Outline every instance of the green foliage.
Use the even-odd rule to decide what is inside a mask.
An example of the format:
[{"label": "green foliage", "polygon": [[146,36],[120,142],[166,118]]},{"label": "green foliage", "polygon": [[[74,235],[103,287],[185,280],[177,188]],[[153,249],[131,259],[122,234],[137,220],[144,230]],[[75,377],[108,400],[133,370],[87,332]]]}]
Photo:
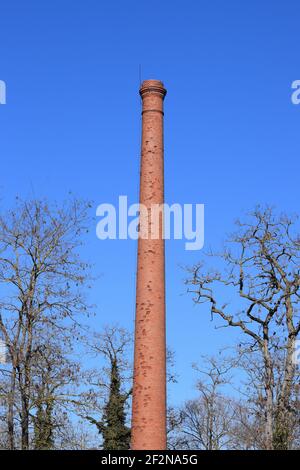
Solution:
[{"label": "green foliage", "polygon": [[122,450],[129,449],[130,439],[130,431],[126,425],[125,403],[127,398],[127,394],[121,394],[121,384],[119,371],[117,361],[114,359],[111,366],[111,378],[109,398],[104,411],[103,419],[104,425],[102,433],[104,441],[103,444],[103,449],[108,450]]},{"label": "green foliage", "polygon": [[111,361],[110,390],[108,400],[104,409],[102,421],[100,422],[90,417],[86,417],[89,421],[96,425],[103,438],[103,450],[127,450],[130,446],[130,430],[126,425],[126,418],[125,405],[128,397],[128,393],[121,393],[121,381],[117,359],[114,357]]},{"label": "green foliage", "polygon": [[34,423],[34,448],[37,450],[48,450],[52,449],[54,444],[53,439],[53,422],[52,417],[53,407],[52,403],[47,403],[44,407],[41,402],[38,406],[36,415]]}]

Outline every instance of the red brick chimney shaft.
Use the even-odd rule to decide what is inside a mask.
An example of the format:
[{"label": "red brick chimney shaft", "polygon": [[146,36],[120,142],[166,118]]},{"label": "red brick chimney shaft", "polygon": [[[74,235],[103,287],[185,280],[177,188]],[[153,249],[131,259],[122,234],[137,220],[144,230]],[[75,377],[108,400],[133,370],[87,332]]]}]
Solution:
[{"label": "red brick chimney shaft", "polygon": [[[162,235],[162,227],[160,227],[158,239],[139,239],[138,246],[135,334],[134,375],[132,415],[132,435],[131,448],[137,450],[161,450],[166,449],[166,350],[165,327],[165,265],[164,242]],[[140,183],[140,203],[147,207],[149,213],[152,204],[162,204],[164,200],[164,162],[163,139],[163,102],[166,92],[162,82],[155,80],[146,80],[141,84],[140,93],[143,102],[142,115],[142,137]],[[140,223],[150,231],[151,227],[150,216],[144,220],[142,211],[140,217]]]}]

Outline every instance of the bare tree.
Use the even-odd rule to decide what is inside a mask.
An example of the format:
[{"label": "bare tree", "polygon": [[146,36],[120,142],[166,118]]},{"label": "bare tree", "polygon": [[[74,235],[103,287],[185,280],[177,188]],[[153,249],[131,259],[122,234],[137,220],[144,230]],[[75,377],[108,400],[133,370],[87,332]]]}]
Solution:
[{"label": "bare tree", "polygon": [[169,406],[167,410],[167,449],[172,450],[187,449],[186,440],[182,438],[181,428],[183,416],[182,418],[182,411],[180,407]]},{"label": "bare tree", "polygon": [[[271,208],[263,209],[257,208],[251,215],[251,220],[244,222],[237,221],[238,232],[231,236],[224,251],[217,257],[225,264],[224,269],[205,272],[202,263],[192,268],[192,277],[186,282],[194,287],[189,289],[194,295],[195,303],[209,303],[212,317],[218,316],[223,322],[223,326],[238,328],[242,334],[242,348],[258,352],[262,360],[257,366],[261,368],[262,399],[264,418],[264,448],[269,449],[291,449],[293,417],[296,411],[293,396],[295,385],[296,366],[293,360],[296,340],[300,330],[299,305],[300,271],[299,267],[300,243],[294,220],[285,216],[277,216]],[[282,360],[279,384],[275,379],[275,358],[280,349]],[[236,300],[231,304],[225,297],[237,295]]]},{"label": "bare tree", "polygon": [[34,449],[51,449],[56,447],[55,440],[58,434],[58,429],[64,426],[64,420],[61,419],[64,411],[68,410],[68,412],[73,413],[81,400],[85,400],[85,407],[88,404],[87,397],[82,386],[84,382],[84,373],[79,362],[74,359],[70,353],[71,349],[70,344],[71,338],[67,338],[65,334],[61,339],[57,334],[54,338],[47,335],[47,331],[43,329],[40,339],[36,348],[31,372],[32,380],[32,395],[30,411],[30,416],[33,423],[34,434],[33,437],[33,445]]},{"label": "bare tree", "polygon": [[81,235],[87,230],[87,213],[89,205],[76,200],[67,203],[60,207],[54,205],[50,206],[46,201],[35,200],[27,202],[18,200],[16,208],[0,216],[0,284],[1,288],[0,313],[0,331],[8,350],[10,367],[0,368],[8,386],[4,397],[7,405],[6,416],[9,449],[15,448],[16,420],[20,420],[22,449],[29,449],[30,411],[34,397],[33,377],[32,373],[36,359],[36,350],[35,335],[38,330],[51,329],[53,335],[72,335],[77,327],[77,315],[88,311],[82,288],[88,281],[88,265],[80,260],[78,249],[82,243]]},{"label": "bare tree", "polygon": [[172,422],[174,426],[170,441],[171,441],[174,448],[189,449],[216,450],[227,449],[231,448],[232,440],[231,430],[235,421],[235,402],[226,394],[223,388],[229,385],[231,380],[230,372],[233,366],[230,360],[211,357],[209,358],[203,358],[201,368],[195,365],[194,367],[201,376],[197,383],[197,388],[199,395],[196,399],[190,400],[185,403],[183,407],[171,414]]},{"label": "bare tree", "polygon": [[61,426],[57,430],[55,442],[55,450],[96,450],[99,448],[98,441],[98,436],[91,428],[87,428],[85,420],[80,419],[70,420],[68,415],[64,414],[61,418]]},{"label": "bare tree", "polygon": [[[265,422],[265,412],[264,371],[264,365],[263,358],[259,350],[252,347],[247,348],[245,344],[239,344],[237,350],[237,361],[243,376],[242,385],[239,389],[242,399],[237,407],[236,413],[239,417],[237,426],[240,445],[244,446],[244,448],[259,449],[265,447],[265,436],[264,432]],[[298,405],[299,401],[299,368],[295,366],[295,372],[291,389],[290,403],[293,404],[289,418],[289,448],[293,449],[298,447],[299,423],[299,409]],[[277,424],[276,417],[276,404],[282,385],[284,378],[284,372],[285,357],[283,349],[279,347],[272,350],[272,372],[274,379],[274,425]],[[275,441],[276,437],[277,428],[275,427]]]}]

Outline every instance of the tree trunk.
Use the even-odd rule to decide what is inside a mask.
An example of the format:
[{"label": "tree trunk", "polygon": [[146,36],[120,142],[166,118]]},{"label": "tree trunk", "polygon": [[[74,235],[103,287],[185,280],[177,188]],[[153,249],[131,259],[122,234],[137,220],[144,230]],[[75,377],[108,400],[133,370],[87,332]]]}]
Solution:
[{"label": "tree trunk", "polygon": [[263,348],[262,350],[264,359],[265,371],[265,392],[266,396],[265,417],[265,450],[273,450],[273,389],[274,383],[272,361],[270,356],[269,345],[269,335],[268,328],[265,324],[264,329]]},{"label": "tree trunk", "polygon": [[275,429],[273,443],[274,449],[279,450],[286,450],[290,449],[291,443],[292,425],[290,405],[292,391],[292,387],[295,370],[293,362],[293,354],[295,346],[295,337],[292,333],[288,338],[284,374],[284,378],[278,399],[275,422]]},{"label": "tree trunk", "polygon": [[9,450],[14,450],[15,448],[14,424],[14,410],[15,394],[16,374],[16,370],[15,366],[13,366],[11,374],[10,392],[9,392],[7,408],[7,418],[8,440],[8,444]]},{"label": "tree trunk", "polygon": [[29,417],[28,406],[26,397],[22,397],[22,406],[21,427],[21,444],[22,450],[28,450],[29,448]]}]

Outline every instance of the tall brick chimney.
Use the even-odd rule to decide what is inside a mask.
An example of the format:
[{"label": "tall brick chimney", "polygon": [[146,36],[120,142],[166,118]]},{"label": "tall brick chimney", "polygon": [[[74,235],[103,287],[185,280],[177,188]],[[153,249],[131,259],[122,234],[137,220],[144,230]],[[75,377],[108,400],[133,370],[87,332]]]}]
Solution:
[{"label": "tall brick chimney", "polygon": [[[166,449],[166,350],[165,327],[165,262],[164,243],[161,223],[157,239],[145,239],[139,238],[138,247],[136,298],[135,340],[133,393],[132,416],[132,435],[131,448],[135,450],[161,450]],[[140,203],[147,207],[149,215],[152,204],[162,204],[164,200],[164,160],[163,137],[163,103],[166,91],[161,81],[153,80],[146,80],[141,84],[140,93],[142,100],[142,131],[140,185]],[[140,211],[140,225],[150,233],[151,229],[151,219]]]}]

